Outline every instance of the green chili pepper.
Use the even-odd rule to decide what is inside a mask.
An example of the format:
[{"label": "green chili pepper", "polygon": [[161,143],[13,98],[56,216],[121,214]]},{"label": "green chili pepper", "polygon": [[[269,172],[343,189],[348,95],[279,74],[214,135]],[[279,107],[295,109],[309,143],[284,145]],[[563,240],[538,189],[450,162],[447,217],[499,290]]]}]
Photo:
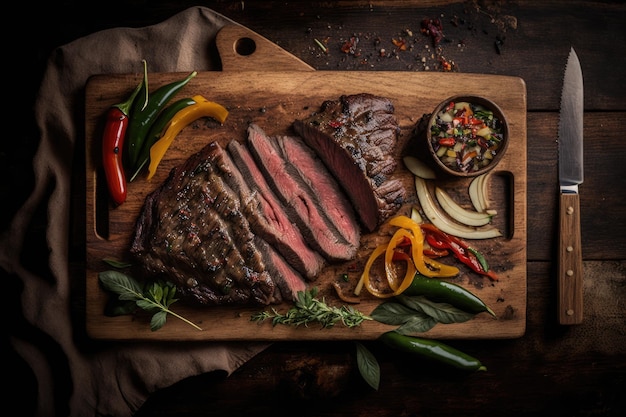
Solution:
[{"label": "green chili pepper", "polygon": [[[152,125],[163,108],[172,98],[177,93],[194,77],[198,74],[194,70],[190,75],[183,79],[161,86],[150,95],[147,104],[140,101],[134,105],[131,114],[131,122],[128,129],[127,139],[125,142],[127,145],[128,166],[132,172],[136,170],[140,151],[148,133]],[[144,86],[147,90],[147,81]]]},{"label": "green chili pepper", "polygon": [[131,183],[146,165],[149,161],[150,155],[150,148],[161,136],[167,125],[180,110],[196,103],[192,98],[183,98],[171,104],[161,111],[148,132],[141,148],[137,162],[137,166],[134,172],[130,178]]},{"label": "green chili pepper", "polygon": [[483,312],[487,312],[494,317],[496,317],[495,313],[477,296],[463,287],[441,279],[432,279],[418,273],[416,273],[411,285],[402,293],[406,295],[422,295],[434,302],[446,302],[466,312],[476,314]]},{"label": "green chili pepper", "polygon": [[486,371],[487,369],[479,360],[459,350],[448,345],[435,340],[403,335],[395,331],[389,331],[379,336],[379,340],[389,347],[406,353],[419,355],[431,359],[444,363],[459,369],[470,371]]}]

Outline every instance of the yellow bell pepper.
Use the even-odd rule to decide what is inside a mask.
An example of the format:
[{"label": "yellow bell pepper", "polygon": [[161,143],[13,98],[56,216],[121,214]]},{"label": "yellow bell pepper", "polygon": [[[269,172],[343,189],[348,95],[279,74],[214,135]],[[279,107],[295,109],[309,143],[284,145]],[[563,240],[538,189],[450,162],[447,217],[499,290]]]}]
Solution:
[{"label": "yellow bell pepper", "polygon": [[[409,217],[401,215],[389,220],[389,224],[399,227],[388,243],[377,246],[371,254],[365,265],[359,281],[353,293],[358,296],[364,286],[374,296],[380,298],[387,298],[401,294],[412,284],[416,271],[427,277],[449,277],[457,275],[460,270],[456,267],[444,264],[425,256],[423,252],[425,239],[419,224]],[[376,259],[385,254],[384,266],[387,285],[375,285],[370,278],[370,270]],[[394,265],[395,261],[405,261],[407,265],[403,280],[399,280]],[[397,247],[407,245],[407,240],[410,244],[411,256]]]},{"label": "yellow bell pepper", "polygon": [[[411,234],[405,229],[398,229],[394,234],[391,241],[387,246],[385,254],[385,269],[390,288],[396,293],[399,294],[411,285],[416,270],[412,259],[402,252],[396,251],[396,247],[407,238],[411,239]],[[406,272],[403,280],[399,282],[393,263],[397,258],[407,262]]]},{"label": "yellow bell pepper", "polygon": [[[383,244],[375,248],[367,261],[360,279],[353,293],[358,296],[363,287],[364,287],[373,295],[379,298],[387,298],[401,294],[405,290],[411,285],[416,271],[413,265],[411,258],[400,252],[393,253],[395,244]],[[370,270],[376,259],[385,253],[385,269],[389,287],[393,291],[385,291],[384,287],[382,288],[374,284],[370,278]],[[396,272],[390,273],[394,256],[403,260],[407,263],[405,276],[401,283],[398,283]],[[398,244],[404,239],[401,237],[395,240]],[[390,252],[392,253],[391,257],[387,254]]]},{"label": "yellow bell pepper", "polygon": [[390,219],[389,224],[409,230],[412,234],[411,240],[411,248],[413,260],[416,269],[423,275],[430,277],[451,277],[459,274],[459,268],[444,264],[428,257],[423,254],[424,240],[424,236],[419,225],[409,217],[401,215]]},{"label": "yellow bell pepper", "polygon": [[210,117],[216,120],[222,125],[228,116],[228,112],[224,107],[217,103],[208,100],[199,94],[191,98],[197,103],[184,108],[177,113],[175,115],[169,123],[160,139],[150,148],[150,162],[148,170],[148,179],[152,178],[156,172],[158,166],[174,139],[182,129],[201,117]]}]

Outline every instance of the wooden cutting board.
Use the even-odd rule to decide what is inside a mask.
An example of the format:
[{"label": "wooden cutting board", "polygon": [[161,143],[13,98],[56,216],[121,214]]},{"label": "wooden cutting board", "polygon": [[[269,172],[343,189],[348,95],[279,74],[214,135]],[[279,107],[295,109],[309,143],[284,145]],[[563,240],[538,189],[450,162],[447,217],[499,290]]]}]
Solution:
[{"label": "wooden cutting board", "polygon": [[[498,320],[482,313],[466,323],[445,325],[439,324],[420,336],[440,339],[515,338],[524,335],[526,319],[526,90],[524,80],[514,77],[474,74],[427,72],[317,71],[259,35],[243,27],[229,26],[218,33],[217,44],[223,63],[223,72],[201,72],[180,92],[179,97],[201,94],[229,109],[228,120],[221,126],[206,119],[195,122],[180,133],[167,153],[156,174],[150,181],[141,178],[130,183],[127,203],[115,208],[109,204],[100,164],[100,145],[104,114],[110,105],[122,101],[139,81],[142,74],[92,76],[86,87],[86,205],[87,209],[86,292],[86,327],[91,338],[118,340],[340,340],[370,340],[395,327],[369,321],[354,330],[338,325],[331,329],[322,329],[316,325],[297,328],[252,322],[251,315],[265,309],[257,306],[193,308],[177,301],[173,306],[174,310],[197,324],[204,330],[200,331],[169,315],[166,325],[157,331],[151,332],[147,315],[106,317],[103,311],[109,295],[99,287],[98,272],[111,268],[103,262],[104,257],[130,261],[128,249],[134,224],[147,194],[164,181],[170,170],[212,140],[225,144],[232,140],[243,140],[248,123],[255,122],[270,135],[289,133],[292,122],[317,110],[324,100],[336,99],[343,94],[371,93],[391,98],[401,129],[398,159],[417,121],[444,99],[456,94],[482,95],[499,104],[508,120],[511,137],[506,156],[493,172],[490,188],[491,201],[498,211],[493,223],[504,231],[504,237],[471,243],[485,254],[492,268],[500,274],[497,283],[478,276],[451,258],[442,261],[460,266],[461,274],[453,281],[470,289],[494,310]],[[337,306],[342,304],[330,284],[348,274],[348,285],[356,285],[365,262],[375,244],[386,238],[383,231],[362,236],[361,248],[355,260],[342,264],[327,266],[314,284],[328,303]],[[418,206],[413,179],[400,160],[395,176],[405,183],[409,199],[399,212],[409,214],[412,207]],[[469,208],[468,181],[438,181],[439,185],[448,191],[461,204]],[[187,75],[180,73],[150,73],[150,85],[154,88]],[[356,308],[368,315],[381,301],[364,291]],[[274,307],[284,313],[291,304],[282,304]]]}]

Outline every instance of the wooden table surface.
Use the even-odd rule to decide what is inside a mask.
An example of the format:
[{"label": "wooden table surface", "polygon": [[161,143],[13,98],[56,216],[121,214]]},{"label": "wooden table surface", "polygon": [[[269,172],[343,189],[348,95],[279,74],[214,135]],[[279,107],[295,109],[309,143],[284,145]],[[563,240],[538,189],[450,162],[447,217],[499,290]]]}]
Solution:
[{"label": "wooden table surface", "polygon": [[[527,289],[527,327],[524,337],[505,340],[454,340],[454,346],[481,359],[489,371],[475,374],[461,373],[405,356],[392,356],[374,342],[366,344],[376,354],[381,366],[381,383],[378,392],[368,387],[357,371],[352,341],[313,342],[276,342],[228,377],[218,372],[190,378],[152,395],[136,416],[270,415],[275,416],[469,416],[532,415],[543,412],[559,416],[619,416],[626,411],[626,198],[626,142],[624,132],[626,85],[626,6],[621,2],[399,1],[278,2],[270,1],[134,1],[122,11],[108,2],[86,5],[76,0],[42,6],[45,11],[35,18],[38,27],[48,35],[34,46],[26,61],[39,77],[50,49],[97,30],[119,26],[137,27],[156,23],[192,5],[206,5],[262,35],[318,70],[443,71],[442,62],[447,61],[455,72],[509,75],[523,78],[527,84],[528,168]],[[580,187],[584,268],[584,322],[578,326],[559,326],[556,313],[557,173],[557,123],[563,70],[571,45],[580,57],[585,83],[585,183]],[[440,18],[445,36],[437,49],[419,30],[423,18]],[[3,210],[15,210],[23,198],[17,185]],[[359,37],[357,53],[343,53],[340,46],[352,37]],[[402,52],[391,41],[403,37],[411,40],[412,47]],[[37,90],[29,82],[21,99],[27,106]],[[33,144],[18,144],[16,166]],[[328,50],[325,54],[313,39],[327,42]],[[83,18],[70,20],[70,10]]]}]

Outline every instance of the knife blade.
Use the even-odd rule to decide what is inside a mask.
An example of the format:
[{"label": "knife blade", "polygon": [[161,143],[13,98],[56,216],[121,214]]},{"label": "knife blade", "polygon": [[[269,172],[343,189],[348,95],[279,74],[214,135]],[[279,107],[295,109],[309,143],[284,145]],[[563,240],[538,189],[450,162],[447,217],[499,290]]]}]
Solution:
[{"label": "knife blade", "polygon": [[579,60],[573,48],[571,48],[566,65],[562,89],[558,131],[558,158],[560,194],[559,201],[559,223],[558,298],[557,302],[559,323],[565,325],[580,324],[583,319],[583,275],[579,193],[578,186],[583,183],[583,124],[584,102],[583,77]]}]

